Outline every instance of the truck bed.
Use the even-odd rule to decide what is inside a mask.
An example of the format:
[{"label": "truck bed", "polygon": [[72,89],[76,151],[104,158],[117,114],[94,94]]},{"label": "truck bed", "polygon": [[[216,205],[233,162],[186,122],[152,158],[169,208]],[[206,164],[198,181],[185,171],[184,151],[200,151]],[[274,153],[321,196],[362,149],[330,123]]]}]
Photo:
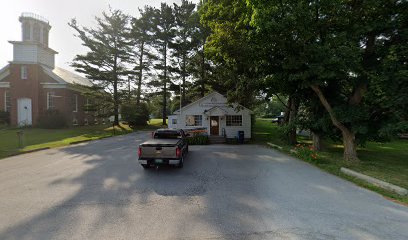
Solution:
[{"label": "truck bed", "polygon": [[181,139],[151,139],[139,145],[142,146],[173,146],[177,145],[180,140],[181,142]]}]

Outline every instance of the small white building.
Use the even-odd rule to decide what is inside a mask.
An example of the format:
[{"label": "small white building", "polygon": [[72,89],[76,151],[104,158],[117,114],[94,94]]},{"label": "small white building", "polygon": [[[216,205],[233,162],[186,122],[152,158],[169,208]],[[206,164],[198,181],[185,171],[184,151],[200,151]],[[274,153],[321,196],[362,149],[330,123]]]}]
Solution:
[{"label": "small white building", "polygon": [[168,128],[193,129],[203,128],[207,131],[208,135],[217,136],[222,136],[226,138],[234,138],[238,137],[238,131],[244,131],[244,139],[251,139],[251,117],[252,111],[238,104],[228,104],[227,100],[224,96],[217,92],[212,92],[206,96],[190,104],[185,106],[168,116]]}]

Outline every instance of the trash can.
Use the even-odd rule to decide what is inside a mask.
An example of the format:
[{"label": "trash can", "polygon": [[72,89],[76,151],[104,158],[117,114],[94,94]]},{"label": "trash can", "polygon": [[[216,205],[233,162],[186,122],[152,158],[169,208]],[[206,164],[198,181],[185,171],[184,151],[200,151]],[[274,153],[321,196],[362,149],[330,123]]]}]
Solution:
[{"label": "trash can", "polygon": [[243,144],[244,142],[244,131],[238,131],[238,142],[239,144]]}]

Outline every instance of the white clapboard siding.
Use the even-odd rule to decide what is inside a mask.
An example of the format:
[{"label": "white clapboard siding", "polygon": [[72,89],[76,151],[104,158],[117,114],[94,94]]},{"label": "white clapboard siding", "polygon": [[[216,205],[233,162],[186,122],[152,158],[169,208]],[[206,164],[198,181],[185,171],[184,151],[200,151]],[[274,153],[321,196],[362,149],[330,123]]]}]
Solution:
[{"label": "white clapboard siding", "polygon": [[40,63],[45,65],[51,68],[54,68],[55,64],[55,59],[54,54],[56,54],[52,51],[35,44],[15,44],[13,53],[14,55],[13,61],[17,62],[32,63]]},{"label": "white clapboard siding", "polygon": [[14,46],[13,57],[13,61],[20,62],[28,62],[37,63],[38,49],[39,48],[35,45],[16,45]]},{"label": "white clapboard siding", "polygon": [[[216,92],[214,92],[201,99],[182,108],[180,116],[180,110],[175,111],[174,114],[168,117],[168,124],[169,128],[194,129],[200,127],[207,129],[207,132],[210,133],[210,116],[219,116],[219,135],[222,135],[224,129],[227,138],[236,138],[238,135],[238,131],[244,131],[244,138],[251,138],[251,111],[248,109],[241,106],[240,110],[236,110],[236,104],[232,106],[228,105],[227,100],[224,96]],[[186,126],[186,115],[202,115],[202,126]],[[226,115],[242,115],[242,126],[226,126]],[[173,124],[173,119],[177,119],[177,124]]]},{"label": "white clapboard siding", "polygon": [[54,60],[54,54],[42,48],[39,48],[38,51],[39,52],[38,57],[38,62],[43,64],[52,68],[54,68],[55,65]]}]

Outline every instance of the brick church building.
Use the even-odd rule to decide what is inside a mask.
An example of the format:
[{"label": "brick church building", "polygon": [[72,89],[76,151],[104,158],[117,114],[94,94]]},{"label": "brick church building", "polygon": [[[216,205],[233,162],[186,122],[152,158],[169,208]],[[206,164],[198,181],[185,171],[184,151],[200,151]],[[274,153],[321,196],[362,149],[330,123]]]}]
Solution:
[{"label": "brick church building", "polygon": [[22,28],[22,41],[10,41],[13,46],[13,60],[7,65],[0,70],[0,111],[5,111],[10,113],[10,125],[15,126],[19,126],[36,125],[40,116],[50,110],[57,110],[66,117],[68,124],[73,125],[79,125],[94,124],[102,121],[102,119],[97,119],[95,112],[86,112],[84,107],[89,100],[82,94],[84,87],[92,86],[92,83],[87,79],[67,70],[55,66],[55,55],[57,52],[48,46],[49,32],[51,28],[47,20],[37,15],[29,13],[23,13],[19,18]]}]

